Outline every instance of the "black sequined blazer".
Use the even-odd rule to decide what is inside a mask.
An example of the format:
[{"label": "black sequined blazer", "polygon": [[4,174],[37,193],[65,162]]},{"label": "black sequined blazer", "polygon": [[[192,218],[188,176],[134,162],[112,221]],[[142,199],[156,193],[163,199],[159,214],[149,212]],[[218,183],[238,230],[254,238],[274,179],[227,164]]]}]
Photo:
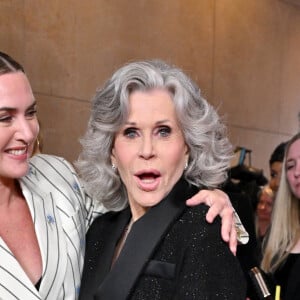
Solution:
[{"label": "black sequined blazer", "polygon": [[186,181],[180,180],[167,197],[156,206],[151,209],[133,225],[120,256],[112,268],[111,267],[115,247],[131,216],[128,208],[120,212],[110,212],[96,219],[90,228],[87,235],[86,254],[80,294],[80,300],[111,300],[134,299],[144,300],[193,299],[228,299],[233,300],[238,299],[245,300],[246,288],[245,281],[238,260],[232,255],[227,244],[222,241],[220,234],[220,218],[212,224],[208,224],[205,219],[207,208],[204,204],[192,208],[185,206],[185,200],[197,192],[196,188],[189,186]]}]

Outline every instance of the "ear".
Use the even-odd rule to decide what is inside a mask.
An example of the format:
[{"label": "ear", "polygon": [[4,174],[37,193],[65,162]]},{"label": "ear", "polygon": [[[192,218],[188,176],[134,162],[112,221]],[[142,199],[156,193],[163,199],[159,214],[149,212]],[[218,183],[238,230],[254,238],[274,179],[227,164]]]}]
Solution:
[{"label": "ear", "polygon": [[116,160],[114,152],[114,148],[112,148],[111,155],[110,154],[111,162],[112,164],[117,165],[116,162]]},{"label": "ear", "polygon": [[189,152],[190,152],[189,148],[187,144],[185,144],[185,154],[187,162],[189,158]]}]

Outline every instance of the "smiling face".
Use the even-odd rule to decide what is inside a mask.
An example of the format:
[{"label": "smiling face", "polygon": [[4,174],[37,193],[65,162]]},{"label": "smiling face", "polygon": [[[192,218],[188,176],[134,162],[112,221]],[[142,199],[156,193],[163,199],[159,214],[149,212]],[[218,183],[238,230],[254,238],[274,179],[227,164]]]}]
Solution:
[{"label": "smiling face", "polygon": [[293,142],[289,148],[286,157],[286,174],[289,185],[294,196],[300,200],[300,139],[297,139],[297,140]]},{"label": "smiling face", "polygon": [[28,160],[32,154],[33,145],[39,130],[38,122],[36,116],[36,105],[29,82],[25,74],[20,72],[6,74],[0,75],[0,180],[20,178],[26,174],[28,170]]},{"label": "smiling face", "polygon": [[149,91],[136,91],[131,94],[129,98],[129,115],[127,120],[116,135],[112,151],[111,161],[117,166],[119,174],[127,190],[128,198],[132,213],[135,220],[144,214],[148,208],[157,204],[170,192],[172,188],[182,175],[188,158],[188,148],[185,142],[183,134],[178,124],[175,108],[172,100],[168,92],[164,90],[157,89]]}]

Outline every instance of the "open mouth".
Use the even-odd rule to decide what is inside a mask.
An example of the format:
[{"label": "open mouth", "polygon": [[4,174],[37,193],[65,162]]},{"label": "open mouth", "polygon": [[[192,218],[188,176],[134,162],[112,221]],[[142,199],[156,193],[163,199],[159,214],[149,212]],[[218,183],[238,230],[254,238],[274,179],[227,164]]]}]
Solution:
[{"label": "open mouth", "polygon": [[139,174],[136,175],[140,180],[145,181],[152,181],[159,177],[160,175],[156,173],[150,172],[147,172]]},{"label": "open mouth", "polygon": [[156,179],[161,176],[160,172],[154,169],[150,170],[142,170],[136,173],[135,176],[139,178],[139,180],[146,181],[152,181]]},{"label": "open mouth", "polygon": [[159,185],[161,176],[160,172],[159,172],[155,170],[148,170],[146,171],[141,171],[136,173],[135,175],[137,179],[137,183],[140,189],[141,189],[148,192],[151,191],[153,191],[157,189]]}]

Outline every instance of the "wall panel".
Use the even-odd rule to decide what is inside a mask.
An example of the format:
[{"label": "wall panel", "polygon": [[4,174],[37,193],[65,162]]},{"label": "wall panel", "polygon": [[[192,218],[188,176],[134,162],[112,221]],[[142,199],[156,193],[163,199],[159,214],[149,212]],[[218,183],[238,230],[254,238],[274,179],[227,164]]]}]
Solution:
[{"label": "wall panel", "polygon": [[299,80],[300,76],[300,8],[285,1],[277,0],[167,0],[163,1],[153,0],[121,1],[93,0],[39,1],[1,0],[0,5],[0,40],[1,50],[7,51],[21,61],[25,66],[39,103],[39,110],[45,141],[45,152],[62,155],[71,161],[75,159],[80,150],[78,138],[85,130],[89,112],[90,99],[97,87],[101,85],[116,68],[130,60],[157,57],[179,65],[200,85],[204,95],[210,102],[218,107],[221,114],[226,116],[229,126],[231,139],[234,144],[252,149],[252,160],[255,167],[262,167],[268,175],[268,161],[270,153],[279,142],[285,140],[299,129],[298,114],[300,110],[299,100],[300,90]]}]

